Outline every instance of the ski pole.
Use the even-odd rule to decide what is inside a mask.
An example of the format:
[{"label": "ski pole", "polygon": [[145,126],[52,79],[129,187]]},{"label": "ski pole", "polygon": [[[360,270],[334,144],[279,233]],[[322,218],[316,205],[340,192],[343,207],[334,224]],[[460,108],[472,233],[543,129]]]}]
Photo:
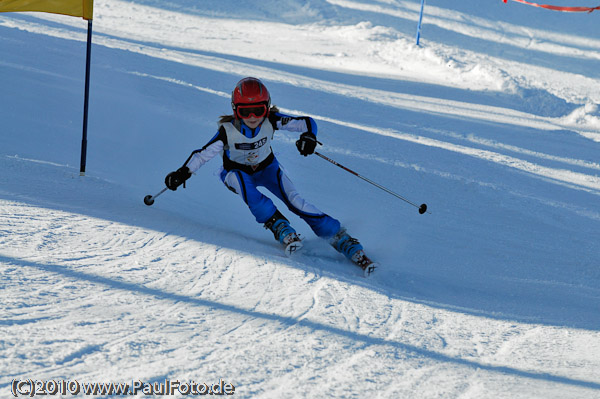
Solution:
[{"label": "ski pole", "polygon": [[420,205],[420,206],[410,201],[396,193],[378,184],[348,168],[344,166],[322,154],[316,151],[314,153],[320,157],[333,164],[358,177],[377,187],[402,200],[408,203],[413,206],[417,207],[419,214],[424,214],[427,210],[427,205],[424,203]]},{"label": "ski pole", "polygon": [[149,206],[151,206],[154,202],[155,199],[167,190],[167,187],[165,187],[159,192],[155,195],[154,196],[150,195],[146,195],[144,198],[144,203]]}]

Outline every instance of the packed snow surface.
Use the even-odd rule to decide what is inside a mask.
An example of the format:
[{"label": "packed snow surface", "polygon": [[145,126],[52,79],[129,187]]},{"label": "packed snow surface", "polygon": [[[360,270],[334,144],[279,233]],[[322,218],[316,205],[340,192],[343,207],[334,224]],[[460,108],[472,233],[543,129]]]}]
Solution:
[{"label": "packed snow surface", "polygon": [[[419,47],[414,45],[420,0],[270,0],[255,2],[232,0],[96,0],[94,10],[87,163],[85,177],[79,174],[87,24],[83,19],[40,13],[0,13],[0,271],[0,397],[8,398],[21,380],[91,383],[226,383],[241,398],[600,398],[600,45],[599,14],[553,12],[513,2],[470,0],[426,3]],[[215,134],[217,117],[230,112],[230,93],[236,82],[247,75],[262,78],[282,112],[313,116],[319,125],[320,152],[418,205],[426,202],[430,212],[420,216],[417,208],[315,156],[301,157],[295,147],[296,134],[276,132],[273,148],[302,196],[342,222],[381,266],[369,280],[279,202],[275,202],[304,238],[305,253],[287,259],[271,234],[256,223],[242,200],[226,189],[217,176],[220,160],[212,160],[176,192],[164,192],[150,208],[142,203],[143,196],[161,191],[164,177]],[[574,5],[595,6],[597,2],[581,0]],[[557,0],[553,4],[573,6],[573,2]]]}]

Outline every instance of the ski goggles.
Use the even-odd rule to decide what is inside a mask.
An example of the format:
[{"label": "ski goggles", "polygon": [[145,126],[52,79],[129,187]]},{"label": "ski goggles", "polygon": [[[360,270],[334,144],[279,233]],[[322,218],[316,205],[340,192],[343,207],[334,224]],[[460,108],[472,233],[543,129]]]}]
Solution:
[{"label": "ski goggles", "polygon": [[253,116],[256,118],[263,118],[267,113],[267,106],[264,104],[252,104],[250,105],[240,105],[236,106],[236,113],[239,118],[243,119],[247,119]]}]

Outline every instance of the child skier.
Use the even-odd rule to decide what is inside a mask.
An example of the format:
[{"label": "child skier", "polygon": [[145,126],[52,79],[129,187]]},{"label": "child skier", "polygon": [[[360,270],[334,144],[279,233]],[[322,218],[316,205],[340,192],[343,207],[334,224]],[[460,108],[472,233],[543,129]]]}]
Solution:
[{"label": "child skier", "polygon": [[247,205],[258,223],[262,224],[274,234],[275,239],[284,245],[286,254],[290,255],[302,248],[301,240],[286,218],[277,209],[272,200],[257,190],[257,186],[263,186],[285,203],[289,210],[304,220],[311,228],[317,236],[327,239],[334,248],[363,269],[366,277],[373,272],[376,266],[365,254],[358,240],[350,236],[337,220],[321,211],[301,197],[279,164],[271,148],[271,141],[275,130],[284,130],[301,133],[295,145],[302,156],[313,154],[316,147],[317,125],[312,118],[305,116],[291,116],[280,113],[276,106],[271,106],[270,95],[266,87],[259,79],[248,77],[238,82],[232,93],[231,102],[233,114],[220,117],[218,132],[202,149],[193,151],[182,167],[166,176],[165,183],[170,190],[175,190],[187,180],[196,171],[203,165],[218,154],[222,154],[223,165],[219,176],[226,187],[241,197]]}]

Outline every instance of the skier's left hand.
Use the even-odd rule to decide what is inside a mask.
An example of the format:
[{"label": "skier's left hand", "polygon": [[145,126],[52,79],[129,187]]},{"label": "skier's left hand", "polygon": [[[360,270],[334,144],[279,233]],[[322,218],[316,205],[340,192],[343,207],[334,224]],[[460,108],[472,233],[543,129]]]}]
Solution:
[{"label": "skier's left hand", "polygon": [[301,134],[299,139],[296,142],[296,146],[301,155],[306,156],[314,153],[317,143],[316,136],[312,133],[306,132]]}]

